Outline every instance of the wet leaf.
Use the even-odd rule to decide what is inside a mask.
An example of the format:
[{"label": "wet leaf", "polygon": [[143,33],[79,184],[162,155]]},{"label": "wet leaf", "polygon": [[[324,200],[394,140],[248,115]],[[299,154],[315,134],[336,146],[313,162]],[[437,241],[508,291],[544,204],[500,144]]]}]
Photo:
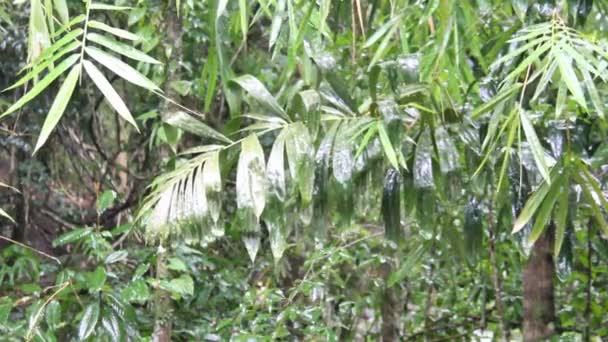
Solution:
[{"label": "wet leaf", "polygon": [[385,229],[385,237],[390,240],[394,241],[398,241],[402,239],[401,216],[401,208],[400,204],[401,190],[401,178],[399,172],[392,168],[389,168],[384,179],[384,187],[381,206]]},{"label": "wet leaf", "polygon": [[266,200],[266,187],[265,164],[264,153],[256,135],[251,134],[242,141],[241,146],[241,153],[238,164],[237,171],[237,205],[240,210],[252,210],[257,219],[262,215]]},{"label": "wet leaf", "polygon": [[91,336],[95,330],[99,320],[100,308],[99,303],[95,301],[87,306],[82,317],[81,321],[79,325],[78,334],[78,340],[84,340]]}]

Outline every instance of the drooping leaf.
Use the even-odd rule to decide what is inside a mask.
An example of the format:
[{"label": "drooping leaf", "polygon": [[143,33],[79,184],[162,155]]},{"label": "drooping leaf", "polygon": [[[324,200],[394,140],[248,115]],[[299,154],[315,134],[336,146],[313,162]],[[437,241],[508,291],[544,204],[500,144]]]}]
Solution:
[{"label": "drooping leaf", "polygon": [[162,64],[161,62],[151,57],[145,53],[130,46],[121,42],[96,33],[87,33],[87,40],[94,42],[107,48],[114,52],[125,56],[134,60],[146,63],[155,64]]},{"label": "drooping leaf", "polygon": [[520,109],[520,118],[523,129],[527,140],[531,150],[534,157],[535,162],[541,175],[542,175],[546,182],[551,182],[549,171],[545,157],[544,149],[541,145],[535,130],[530,120],[526,111]]},{"label": "drooping leaf", "polygon": [[219,151],[211,154],[209,158],[205,164],[202,172],[203,184],[209,208],[210,215],[214,223],[217,223],[219,219],[221,211],[221,192],[222,188],[219,158]]},{"label": "drooping leaf", "polygon": [[149,90],[161,92],[160,88],[134,68],[123,62],[119,59],[100,50],[94,47],[88,46],[85,49],[88,55],[109,69],[116,74],[129,82]]},{"label": "drooping leaf", "polygon": [[287,129],[289,130],[285,138],[286,150],[291,178],[297,183],[301,198],[304,205],[309,204],[312,198],[314,183],[314,152],[310,135],[306,126],[302,123],[298,122],[290,125]]},{"label": "drooping leaf", "polygon": [[252,210],[256,217],[259,218],[264,208],[266,200],[266,189],[265,160],[263,150],[256,135],[252,134],[244,139],[241,144],[241,153],[238,164],[237,171],[237,205],[239,209]]},{"label": "drooping leaf", "polygon": [[272,114],[277,115],[289,121],[289,119],[283,108],[279,105],[274,97],[258,79],[251,75],[245,75],[232,79],[231,82],[236,84],[246,91],[248,94],[267,110]]},{"label": "drooping leaf", "polygon": [[169,124],[185,131],[199,136],[205,138],[210,138],[227,143],[231,143],[232,141],[224,135],[191,115],[183,111],[174,111],[163,116],[163,121]]},{"label": "drooping leaf", "polygon": [[120,96],[98,68],[92,63],[87,60],[83,60],[83,65],[87,73],[92,80],[105,97],[107,101],[116,111],[121,117],[134,126],[139,133],[139,129],[131,113]]},{"label": "drooping leaf", "polygon": [[112,27],[98,21],[92,20],[88,22],[89,27],[101,30],[109,33],[115,36],[125,39],[135,41],[140,41],[141,37],[128,31],[121,29]]}]

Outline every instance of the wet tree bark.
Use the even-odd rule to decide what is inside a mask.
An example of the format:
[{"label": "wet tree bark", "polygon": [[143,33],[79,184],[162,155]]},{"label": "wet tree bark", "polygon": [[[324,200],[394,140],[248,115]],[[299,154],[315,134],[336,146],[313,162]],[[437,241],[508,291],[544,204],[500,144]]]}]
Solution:
[{"label": "wet tree bark", "polygon": [[524,337],[524,341],[538,341],[549,337],[554,334],[555,330],[554,321],[555,317],[554,306],[554,286],[553,282],[555,273],[552,250],[554,241],[554,226],[551,224],[535,243],[532,249],[530,257],[523,270],[523,293],[524,319],[523,323]]}]

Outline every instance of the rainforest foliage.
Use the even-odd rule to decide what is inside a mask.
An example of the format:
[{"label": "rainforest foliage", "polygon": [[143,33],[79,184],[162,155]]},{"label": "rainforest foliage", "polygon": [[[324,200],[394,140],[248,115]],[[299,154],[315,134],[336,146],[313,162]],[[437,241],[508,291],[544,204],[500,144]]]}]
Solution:
[{"label": "rainforest foliage", "polygon": [[608,338],[608,4],[599,0],[137,0],[0,0],[0,336],[2,341],[420,341],[600,341]]}]

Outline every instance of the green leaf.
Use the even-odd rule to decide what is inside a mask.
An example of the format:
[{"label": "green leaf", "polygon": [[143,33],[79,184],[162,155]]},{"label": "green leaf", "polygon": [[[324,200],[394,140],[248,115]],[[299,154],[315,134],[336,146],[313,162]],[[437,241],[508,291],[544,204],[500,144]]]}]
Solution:
[{"label": "green leaf", "polygon": [[290,124],[288,128],[288,133],[285,139],[285,146],[291,178],[295,181],[298,186],[299,191],[303,205],[307,205],[312,200],[314,184],[314,153],[313,142],[307,127],[301,122]]},{"label": "green leaf", "polygon": [[53,241],[53,246],[56,247],[75,242],[79,241],[91,234],[92,230],[89,228],[80,228],[68,232],[63,234],[59,237]]},{"label": "green leaf", "polygon": [[96,203],[97,212],[99,213],[103,213],[106,209],[108,209],[112,203],[113,203],[117,196],[116,192],[112,190],[106,190],[99,196],[98,197]]},{"label": "green leaf", "polygon": [[143,52],[119,41],[100,35],[96,33],[87,33],[87,40],[94,42],[103,46],[109,49],[114,52],[125,56],[134,60],[146,63],[155,64],[162,64],[161,62],[155,59]]},{"label": "green leaf", "polygon": [[101,30],[107,32],[120,38],[126,39],[128,40],[137,41],[141,40],[141,37],[128,31],[112,27],[100,22],[93,20],[88,22],[89,27]]},{"label": "green leaf", "polygon": [[101,290],[106,281],[107,275],[104,267],[98,266],[94,271],[87,274],[87,284],[89,292],[93,293]]},{"label": "green leaf", "polygon": [[80,56],[79,54],[73,54],[64,60],[41,80],[28,92],[24,95],[16,102],[7,109],[0,117],[1,118],[7,115],[12,113],[22,107],[27,103],[38,95],[44,90],[57,78],[61,75],[77,61]]},{"label": "green leaf", "polygon": [[604,119],[604,113],[603,109],[604,105],[603,101],[601,99],[597,89],[588,71],[584,70],[580,70],[583,75],[583,81],[586,88],[594,108],[600,118]]},{"label": "green leaf", "polygon": [[69,21],[69,13],[67,5],[66,0],[55,0],[53,1],[55,9],[57,12],[60,20],[62,24],[66,25]]},{"label": "green leaf", "polygon": [[474,110],[471,115],[471,118],[474,119],[478,118],[479,116],[491,110],[504,101],[508,99],[516,93],[523,86],[520,84],[515,84],[515,85],[502,91],[491,99],[491,100],[485,103]]},{"label": "green leaf", "polygon": [[535,220],[534,225],[528,239],[529,246],[532,246],[545,230],[549,222],[555,204],[559,194],[564,193],[568,194],[568,190],[564,175],[561,175],[553,181],[550,187],[550,190],[540,206],[538,211],[535,216]]},{"label": "green leaf", "polygon": [[586,103],[582,87],[578,79],[572,66],[572,61],[571,57],[567,56],[560,51],[555,54],[563,81],[566,85],[572,94],[576,102],[584,109],[586,109]]},{"label": "green leaf", "polygon": [[568,214],[568,207],[569,191],[564,191],[559,194],[559,197],[557,201],[557,205],[554,211],[554,222],[556,229],[555,236],[554,253],[554,257],[557,258],[560,254],[561,247],[563,243],[565,234],[567,220]]},{"label": "green leaf", "polygon": [[194,283],[192,278],[188,275],[184,274],[179,277],[180,278],[175,278],[170,281],[162,280],[160,283],[160,287],[165,290],[170,292],[175,299],[178,299],[185,296],[192,296],[194,293]]},{"label": "green leaf", "polygon": [[258,220],[264,209],[266,198],[266,187],[265,164],[264,152],[255,134],[251,134],[244,139],[241,144],[241,153],[238,164],[237,171],[237,205],[239,209],[252,210]]},{"label": "green leaf", "polygon": [[167,268],[174,271],[181,272],[188,272],[188,269],[185,263],[180,259],[176,257],[172,257],[168,259],[168,263]]},{"label": "green leaf", "polygon": [[78,339],[82,341],[88,338],[94,332],[99,320],[100,309],[99,302],[95,301],[88,305],[84,312],[83,316],[79,325],[78,334]]},{"label": "green leaf", "polygon": [[536,213],[537,210],[543,202],[548,193],[551,187],[545,180],[541,185],[532,195],[528,200],[525,205],[515,222],[513,228],[512,233],[516,233],[520,231]]},{"label": "green leaf", "polygon": [[232,141],[224,135],[187,113],[182,111],[175,111],[163,116],[163,121],[170,125],[204,138],[210,138],[227,143],[232,143]]},{"label": "green leaf", "polygon": [[136,302],[143,303],[150,299],[150,291],[147,285],[144,280],[140,279],[135,281],[134,281],[122,289],[121,294],[122,299],[128,302]]},{"label": "green leaf", "polygon": [[285,141],[288,130],[285,129],[279,134],[275,140],[269,156],[266,168],[266,174],[268,179],[269,193],[273,195],[278,199],[282,201],[285,199],[286,190],[285,169]]},{"label": "green leaf", "polygon": [[121,60],[98,49],[93,47],[87,46],[85,49],[87,54],[119,76],[131,83],[152,91],[162,92],[158,86],[135,69],[122,61]]},{"label": "green leaf", "polygon": [[59,90],[49,111],[43,125],[34,150],[34,154],[42,147],[61,118],[73,93],[80,74],[80,65],[76,65],[72,69]]},{"label": "green leaf", "polygon": [[8,320],[13,304],[11,299],[7,297],[4,297],[0,299],[0,326],[4,326]]},{"label": "green leaf", "polygon": [[378,120],[377,127],[381,144],[384,152],[388,160],[391,165],[395,170],[399,170],[400,168],[396,153],[393,147],[383,122],[379,121]]},{"label": "green leaf", "polygon": [[244,75],[233,79],[230,82],[237,84],[243,89],[254,99],[267,110],[273,114],[277,115],[289,121],[289,118],[283,109],[279,105],[274,97],[258,79],[251,75]]},{"label": "green leaf", "polygon": [[60,303],[56,300],[52,300],[46,307],[45,312],[45,319],[49,329],[53,331],[57,330],[61,322],[61,307]]},{"label": "green leaf", "polygon": [[551,181],[547,164],[545,158],[545,154],[544,149],[541,145],[535,130],[527,115],[526,111],[520,108],[520,117],[522,126],[527,140],[531,150],[534,157],[535,162],[538,168],[541,175],[542,175],[546,182],[550,183]]},{"label": "green leaf", "polygon": [[128,255],[128,251],[126,250],[119,250],[111,253],[105,258],[104,263],[107,265],[115,263],[126,259]]},{"label": "green leaf", "polygon": [[113,107],[120,116],[136,128],[139,133],[139,129],[130,111],[122,99],[103,74],[94,64],[87,60],[83,60],[83,65],[87,73],[104,96],[109,104]]}]

